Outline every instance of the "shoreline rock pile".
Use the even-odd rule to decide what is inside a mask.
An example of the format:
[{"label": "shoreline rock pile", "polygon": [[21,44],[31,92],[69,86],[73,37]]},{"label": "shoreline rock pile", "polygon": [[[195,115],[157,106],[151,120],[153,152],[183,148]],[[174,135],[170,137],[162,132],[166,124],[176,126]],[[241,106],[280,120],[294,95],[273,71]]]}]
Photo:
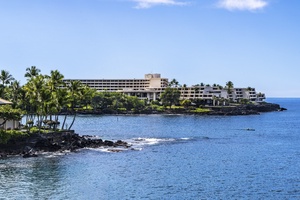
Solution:
[{"label": "shoreline rock pile", "polygon": [[267,103],[263,103],[265,104],[260,104],[256,105],[252,104],[235,106],[229,107],[214,107],[210,108],[213,110],[208,114],[211,115],[248,115],[259,114],[265,112],[282,111],[286,110],[285,108],[281,108],[279,104]]},{"label": "shoreline rock pile", "polygon": [[54,152],[73,151],[84,148],[114,147],[120,147],[129,148],[130,146],[129,144],[123,141],[119,140],[115,142],[109,140],[105,140],[94,138],[91,136],[81,136],[77,134],[72,131],[64,131],[62,132],[55,132],[49,133],[43,134],[45,133],[39,134],[37,133],[26,136],[15,138],[8,141],[7,144],[0,144],[0,157],[6,157],[9,155],[21,155],[24,157],[36,157],[38,152]]}]

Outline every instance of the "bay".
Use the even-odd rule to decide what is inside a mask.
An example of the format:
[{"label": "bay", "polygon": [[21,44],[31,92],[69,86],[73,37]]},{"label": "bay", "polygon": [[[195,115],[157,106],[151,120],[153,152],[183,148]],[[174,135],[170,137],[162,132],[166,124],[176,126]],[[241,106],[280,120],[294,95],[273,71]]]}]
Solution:
[{"label": "bay", "polygon": [[133,148],[117,153],[107,152],[107,149],[85,149],[72,154],[68,152],[52,154],[46,153],[36,158],[27,158],[13,157],[0,159],[0,199],[300,199],[300,193],[300,126],[300,99],[272,98],[268,102],[278,103],[289,110],[282,112],[273,112],[247,116],[196,116],[174,115],[100,116],[78,116],[73,128],[81,135],[94,135],[103,139],[116,140],[121,139],[131,143]]}]

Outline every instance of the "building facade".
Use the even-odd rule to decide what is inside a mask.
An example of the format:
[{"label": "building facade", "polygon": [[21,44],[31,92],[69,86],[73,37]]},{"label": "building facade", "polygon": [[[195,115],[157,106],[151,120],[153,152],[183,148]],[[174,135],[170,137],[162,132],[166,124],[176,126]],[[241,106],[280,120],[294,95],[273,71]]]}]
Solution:
[{"label": "building facade", "polygon": [[[136,96],[140,99],[146,100],[150,101],[159,99],[164,90],[168,87],[169,83],[167,78],[162,78],[160,74],[146,74],[144,79],[64,79],[64,82],[68,84],[71,81],[76,80],[100,92],[106,91],[109,92],[120,92],[125,94],[129,96]],[[184,86],[177,87],[181,94],[180,99],[202,99],[208,101],[213,101],[216,99],[229,99],[237,102],[242,99],[246,99],[252,102],[260,102],[265,99],[265,95],[262,93],[256,93],[255,88],[233,88],[229,91],[225,88],[218,86],[211,86],[209,85],[203,86],[195,85],[197,86],[183,87]]]},{"label": "building facade", "polygon": [[[4,119],[0,118],[0,124],[2,124],[4,125],[0,128],[6,129],[4,130],[10,129],[14,129],[19,128],[20,124],[20,121],[16,120],[9,120],[5,121]],[[11,102],[0,98],[0,106],[5,105],[10,105],[13,103]]]}]

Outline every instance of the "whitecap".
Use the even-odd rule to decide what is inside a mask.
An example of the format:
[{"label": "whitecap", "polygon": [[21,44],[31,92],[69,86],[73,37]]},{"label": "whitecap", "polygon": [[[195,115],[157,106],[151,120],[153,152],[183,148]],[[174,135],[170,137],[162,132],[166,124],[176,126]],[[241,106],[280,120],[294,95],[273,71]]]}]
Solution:
[{"label": "whitecap", "polygon": [[179,138],[182,140],[190,140],[190,138]]},{"label": "whitecap", "polygon": [[115,152],[113,153],[117,152],[121,152],[129,150],[128,148],[114,147],[101,147],[97,148],[84,148],[86,149],[94,151],[107,152],[105,153],[111,152]]},{"label": "whitecap", "polygon": [[134,147],[135,146],[140,146],[138,147],[143,146],[154,145],[166,142],[172,142],[176,140],[172,138],[134,138],[130,140],[125,141],[127,142]]}]

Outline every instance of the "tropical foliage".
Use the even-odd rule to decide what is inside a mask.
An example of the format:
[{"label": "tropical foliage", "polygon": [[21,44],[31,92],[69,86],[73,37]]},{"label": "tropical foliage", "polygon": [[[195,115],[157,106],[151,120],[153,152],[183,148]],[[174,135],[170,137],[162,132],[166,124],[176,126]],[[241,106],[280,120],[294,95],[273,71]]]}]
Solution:
[{"label": "tropical foliage", "polygon": [[161,96],[162,104],[165,106],[169,106],[171,108],[172,105],[177,104],[179,103],[180,93],[180,91],[176,88],[169,87],[167,88],[166,88],[164,92],[163,92]]},{"label": "tropical foliage", "polygon": [[20,109],[15,109],[11,107],[13,106],[9,105],[2,105],[4,106],[0,106],[0,118],[4,121],[0,124],[0,128],[7,122],[5,121],[14,120],[20,120],[22,117],[23,111]]},{"label": "tropical foliage", "polygon": [[[25,70],[25,75],[27,82],[23,85],[16,81],[10,73],[5,70],[1,70],[0,75],[0,98],[8,100],[13,103],[8,106],[0,106],[0,116],[4,121],[13,120],[18,120],[24,117],[25,121],[24,127],[30,132],[42,132],[63,129],[71,129],[76,118],[77,113],[81,112],[119,114],[120,113],[146,113],[153,110],[159,112],[175,108],[174,106],[190,110],[199,113],[208,111],[199,108],[204,106],[206,102],[202,99],[190,99],[180,100],[180,92],[179,87],[182,87],[176,79],[172,79],[167,87],[155,101],[148,102],[147,100],[141,100],[135,96],[128,96],[122,93],[114,92],[98,92],[92,89],[78,81],[63,82],[64,76],[57,70],[50,71],[50,74],[42,74],[40,69],[35,66],[31,66]],[[233,88],[233,83],[229,80],[225,86],[229,93]],[[202,83],[194,86],[195,91],[210,84]],[[221,99],[216,99],[217,105],[225,105],[225,100]],[[71,122],[68,126],[66,122],[68,117],[71,117]],[[211,86],[222,88],[218,83]],[[182,88],[187,88],[187,84],[183,84]],[[62,118],[58,115],[65,115]]]}]

